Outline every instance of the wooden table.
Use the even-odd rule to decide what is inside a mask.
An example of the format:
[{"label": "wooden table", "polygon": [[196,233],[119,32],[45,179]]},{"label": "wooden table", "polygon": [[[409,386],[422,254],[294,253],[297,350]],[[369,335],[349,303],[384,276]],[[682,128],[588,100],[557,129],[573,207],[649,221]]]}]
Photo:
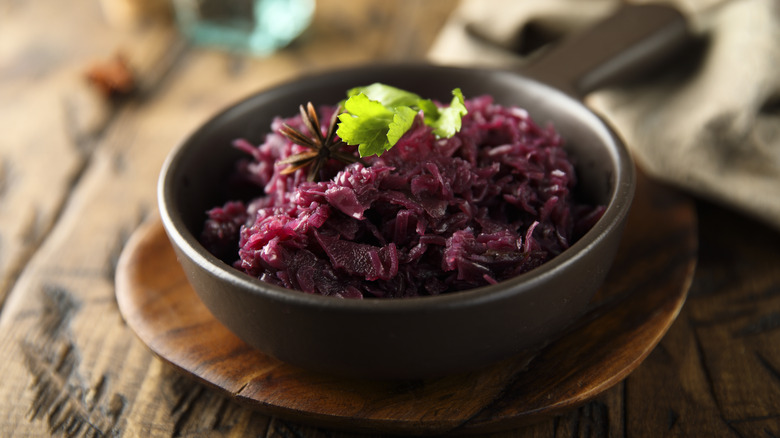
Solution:
[{"label": "wooden table", "polygon": [[[315,20],[305,35],[289,48],[261,60],[189,47],[169,25],[152,22],[124,29],[107,23],[97,1],[0,1],[0,305],[0,436],[224,436],[347,437],[355,434],[325,430],[265,416],[175,372],[169,365],[152,355],[121,319],[114,293],[114,277],[118,257],[132,231],[156,212],[155,184],[162,161],[173,145],[217,110],[250,93],[304,73],[379,60],[421,60],[455,3],[451,0],[386,2],[319,0]],[[495,437],[612,436],[780,436],[780,233],[720,206],[695,200],[699,221],[699,259],[688,300],[675,324],[645,362],[625,380],[578,409],[522,429],[496,433]],[[112,100],[101,97],[84,77],[96,65],[113,60],[120,51],[135,72],[137,89],[132,96]]]}]

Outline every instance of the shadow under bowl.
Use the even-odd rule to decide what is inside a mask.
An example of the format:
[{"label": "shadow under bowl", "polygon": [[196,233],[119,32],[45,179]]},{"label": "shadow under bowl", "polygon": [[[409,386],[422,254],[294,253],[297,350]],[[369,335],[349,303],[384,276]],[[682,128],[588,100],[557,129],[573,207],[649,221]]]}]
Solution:
[{"label": "shadow under bowl", "polygon": [[[216,319],[250,345],[268,355],[297,366],[341,376],[375,379],[413,379],[434,377],[477,369],[549,341],[582,315],[595,291],[600,287],[612,263],[634,193],[635,177],[633,164],[622,143],[610,128],[578,101],[550,87],[508,71],[417,65],[393,65],[353,68],[306,77],[257,93],[217,114],[173,150],[162,169],[158,188],[159,206],[163,224],[191,285]],[[397,299],[351,300],[308,294],[271,285],[236,270],[207,251],[197,240],[208,209],[225,201],[220,196],[221,182],[242,154],[230,146],[237,137],[261,144],[274,116],[295,114],[300,104],[311,101],[315,106],[340,102],[351,87],[381,82],[446,102],[453,88],[460,87],[466,96],[492,95],[497,103],[524,107],[538,124],[551,123],[564,139],[566,149],[575,160],[578,176],[578,189],[592,201],[608,206],[597,224],[570,248],[538,268],[494,285],[437,296]]]}]

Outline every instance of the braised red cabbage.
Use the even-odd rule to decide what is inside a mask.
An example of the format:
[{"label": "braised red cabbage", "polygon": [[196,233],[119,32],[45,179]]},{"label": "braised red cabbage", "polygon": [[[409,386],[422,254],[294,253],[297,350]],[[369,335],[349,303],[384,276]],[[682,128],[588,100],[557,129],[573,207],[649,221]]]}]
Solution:
[{"label": "braised red cabbage", "polygon": [[[605,208],[578,202],[572,193],[576,183],[575,169],[562,145],[562,138],[550,127],[540,128],[523,109],[495,104],[489,95],[467,100],[468,114],[463,118],[461,131],[450,139],[436,139],[429,128],[419,119],[396,145],[380,157],[373,156],[345,167],[336,162],[324,170],[328,178],[320,182],[306,182],[303,171],[284,176],[278,172],[286,166],[274,163],[303,149],[277,133],[282,122],[307,133],[299,116],[286,119],[277,118],[263,144],[255,146],[242,139],[234,143],[251,157],[237,165],[236,178],[254,185],[261,196],[249,201],[232,200],[209,211],[201,241],[210,251],[234,263],[236,268],[270,283],[310,293],[349,298],[386,298],[434,295],[496,283],[535,268],[565,250],[599,219]],[[327,121],[336,107],[319,108],[320,118]]]}]

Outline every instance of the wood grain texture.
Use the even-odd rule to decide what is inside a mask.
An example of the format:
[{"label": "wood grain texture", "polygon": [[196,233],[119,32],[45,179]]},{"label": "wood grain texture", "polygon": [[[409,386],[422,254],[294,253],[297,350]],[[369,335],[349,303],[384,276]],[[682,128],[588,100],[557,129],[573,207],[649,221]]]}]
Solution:
[{"label": "wood grain texture", "polygon": [[[658,348],[648,359],[649,366],[640,368],[628,383],[627,415],[630,427],[644,429],[651,435],[748,437],[767,436],[780,436],[780,382],[777,371],[780,360],[780,332],[775,322],[780,306],[780,235],[764,225],[705,202],[700,202],[700,259],[688,301],[678,321]],[[649,405],[642,401],[649,398],[658,401]],[[653,382],[666,382],[662,386]]]},{"label": "wood grain texture", "polygon": [[117,297],[120,310],[128,324],[156,354],[184,372],[242,402],[268,414],[325,427],[358,431],[379,430],[394,433],[481,433],[514,428],[576,408],[623,380],[650,353],[675,319],[685,300],[696,259],[696,222],[693,202],[640,176],[636,197],[615,266],[586,316],[559,339],[539,350],[515,357],[479,371],[438,379],[398,382],[352,381],[291,367],[252,349],[214,319],[189,285],[158,220],[150,221],[136,232],[123,253],[117,272]]}]

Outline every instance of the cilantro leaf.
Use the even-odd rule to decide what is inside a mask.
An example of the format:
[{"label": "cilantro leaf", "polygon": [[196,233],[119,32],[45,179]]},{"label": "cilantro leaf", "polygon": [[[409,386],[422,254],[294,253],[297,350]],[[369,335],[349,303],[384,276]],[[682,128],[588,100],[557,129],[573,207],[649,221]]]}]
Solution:
[{"label": "cilantro leaf", "polygon": [[363,93],[371,100],[377,101],[388,108],[392,108],[400,106],[406,106],[411,107],[417,103],[421,98],[417,95],[411,92],[380,83],[374,83],[370,85],[362,87],[355,87],[347,92],[347,96],[350,97]]},{"label": "cilantro leaf", "polygon": [[431,126],[440,116],[440,112],[438,107],[432,100],[428,99],[422,99],[418,101],[418,105],[424,114],[424,118],[425,124]]},{"label": "cilantro leaf", "polygon": [[349,145],[358,145],[358,150],[361,157],[372,155],[378,156],[395,145],[412,126],[417,115],[422,111],[424,123],[432,127],[435,135],[440,138],[453,136],[461,127],[461,117],[467,113],[463,95],[460,89],[453,90],[453,98],[449,107],[440,108],[431,100],[422,98],[411,92],[380,83],[375,83],[368,86],[351,88],[347,93],[348,98],[343,104],[346,111],[338,116],[340,123],[336,134]]},{"label": "cilantro leaf", "polygon": [[460,130],[462,117],[467,114],[467,110],[465,106],[464,97],[460,89],[456,89],[452,91],[454,96],[449,107],[440,109],[438,118],[431,125],[434,129],[434,134],[438,137],[443,138],[447,138],[451,137]]},{"label": "cilantro leaf", "polygon": [[345,103],[346,112],[338,116],[340,123],[336,134],[350,145],[359,145],[359,152],[362,157],[376,154],[380,155],[390,147],[387,135],[394,116],[393,112],[380,103],[369,99],[366,95],[361,93],[350,97]]},{"label": "cilantro leaf", "polygon": [[418,112],[407,106],[400,106],[395,108],[396,111],[393,118],[393,122],[389,126],[389,130],[387,136],[390,146],[394,146],[397,142],[411,127]]}]

